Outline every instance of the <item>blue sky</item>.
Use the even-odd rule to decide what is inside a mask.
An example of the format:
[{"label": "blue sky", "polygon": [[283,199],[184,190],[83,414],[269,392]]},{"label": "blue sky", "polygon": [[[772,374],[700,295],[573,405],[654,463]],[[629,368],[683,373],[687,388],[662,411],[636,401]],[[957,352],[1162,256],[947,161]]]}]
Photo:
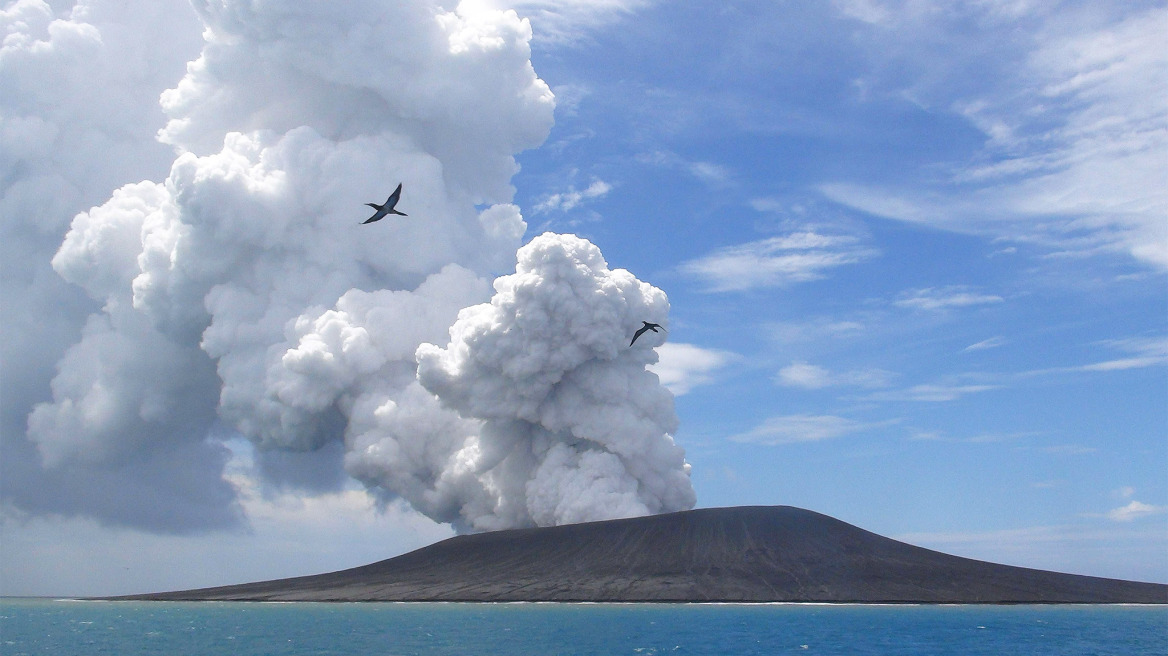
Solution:
[{"label": "blue sky", "polygon": [[[4,15],[6,309],[16,317],[5,351],[0,594],[107,594],[291,576],[369,563],[454,534],[450,526],[415,512],[389,471],[351,468],[349,450],[361,435],[304,454],[256,450],[248,412],[269,398],[226,400],[276,370],[241,344],[296,293],[273,286],[266,315],[240,300],[258,284],[231,277],[190,307],[214,314],[212,338],[177,346],[169,359],[135,355],[133,345],[167,332],[136,327],[151,243],[132,231],[78,229],[173,194],[172,205],[224,209],[223,217],[317,197],[296,186],[304,170],[342,171],[318,196],[357,205],[405,172],[402,209],[462,221],[458,203],[499,209],[499,228],[480,244],[408,234],[421,245],[322,243],[323,254],[389,249],[395,274],[370,275],[381,262],[328,278],[333,295],[271,322],[277,337],[326,340],[328,320],[360,311],[360,293],[328,311],[345,288],[411,290],[447,260],[483,276],[509,274],[513,249],[505,234],[512,201],[526,222],[525,244],[544,232],[575,233],[599,247],[611,268],[623,268],[669,295],[668,337],[655,370],[675,395],[679,430],[698,507],[784,503],[828,514],[889,537],[964,556],[1045,569],[1168,582],[1168,4],[1031,3],[1023,0],[956,4],[841,0],[833,3],[725,2],[721,7],[632,0],[519,3],[518,15],[531,19],[530,54],[518,21],[490,12],[506,2],[463,2],[458,13],[412,2],[389,22],[456,15],[483,29],[454,35],[485,53],[475,68],[444,70],[420,62],[431,44],[381,44],[393,67],[338,42],[336,54],[286,44],[328,28],[356,41],[378,2],[342,2],[332,14],[277,6],[202,15],[227,34],[204,78],[198,65],[200,24],[183,2],[149,10],[99,1],[72,3],[13,2]],[[78,418],[75,433],[53,428],[109,383],[119,434],[94,429]],[[441,337],[463,299],[487,287],[443,278],[427,315]],[[354,104],[402,82],[403,107],[381,137]],[[150,424],[151,379],[164,397],[195,407],[181,422]],[[189,180],[213,178],[221,164],[223,186],[181,194]],[[530,66],[555,96],[554,114],[525,74]],[[448,191],[447,204],[426,205],[414,189]],[[229,186],[266,166],[281,170],[246,187]],[[170,322],[187,287],[173,283]],[[104,101],[69,104],[80,88]]]},{"label": "blue sky", "polygon": [[[1165,579],[1168,383],[1165,374],[1164,184],[1164,93],[1164,60],[1141,50],[1164,24],[1163,5],[1029,7],[995,2],[949,8],[868,4],[734,3],[719,11],[705,7],[649,6],[568,45],[536,41],[533,63],[562,100],[546,146],[521,156],[517,202],[531,209],[565,188],[581,194],[573,207],[526,211],[532,229],[574,230],[599,244],[612,265],[626,267],[669,292],[673,340],[719,351],[725,363],[678,400],[680,442],[691,459],[700,506],[788,503],[818,510],[887,534],[923,537],[939,548],[1001,558],[1026,552],[1026,565],[1081,567]],[[1082,178],[1099,175],[1113,188],[1098,197],[1075,197]],[[1095,74],[1085,88],[1056,94],[1055,86]],[[1081,63],[1050,59],[1082,43]],[[1159,249],[1159,256],[1133,257],[1139,248]],[[1083,126],[1107,118],[1114,126]]]}]

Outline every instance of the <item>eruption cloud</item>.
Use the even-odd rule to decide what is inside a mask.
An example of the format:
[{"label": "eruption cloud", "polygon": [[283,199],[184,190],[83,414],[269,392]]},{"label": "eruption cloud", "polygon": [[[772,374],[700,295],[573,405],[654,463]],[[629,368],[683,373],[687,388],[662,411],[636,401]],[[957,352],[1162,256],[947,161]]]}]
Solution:
[{"label": "eruption cloud", "polygon": [[[665,324],[669,304],[661,291],[606,263],[595,246],[577,237],[545,234],[519,250],[526,225],[511,197],[516,152],[542,144],[550,129],[555,98],[530,66],[530,26],[514,13],[461,5],[451,12],[432,2],[257,3],[225,0],[193,3],[205,30],[202,54],[160,101],[168,119],[158,136],[178,154],[165,180],[125,183],[100,205],[76,215],[52,261],[54,271],[99,304],[58,362],[49,398],[31,408],[27,434],[49,476],[54,472],[129,472],[140,466],[156,497],[183,499],[204,496],[188,477],[167,474],[177,468],[211,474],[215,501],[232,513],[224,493],[222,433],[238,431],[264,452],[294,451],[342,459],[346,472],[373,488],[463,531],[554,524],[692,508],[695,502],[683,451],[671,439],[677,427],[671,396],[645,367],[657,361],[648,334],[631,349],[627,338],[643,319]],[[410,214],[362,227],[367,201],[381,202],[399,181],[405,188],[398,208]],[[143,519],[88,510],[105,520],[175,531],[161,510]],[[221,524],[224,516],[203,511],[185,529]],[[515,274],[488,281],[517,261]]]},{"label": "eruption cloud", "polygon": [[610,270],[597,247],[575,236],[545,233],[520,250],[515,274],[497,279],[492,302],[464,309],[450,331],[450,342],[444,349],[428,343],[417,348],[418,380],[448,408],[480,422],[477,436],[470,437],[456,459],[466,463],[489,492],[495,511],[475,522],[476,529],[528,524],[551,525],[689,509],[696,503],[683,452],[671,439],[678,426],[672,396],[645,367],[658,361],[652,348],[631,349],[624,342],[641,317],[664,322],[669,307],[664,293],[623,270]]}]

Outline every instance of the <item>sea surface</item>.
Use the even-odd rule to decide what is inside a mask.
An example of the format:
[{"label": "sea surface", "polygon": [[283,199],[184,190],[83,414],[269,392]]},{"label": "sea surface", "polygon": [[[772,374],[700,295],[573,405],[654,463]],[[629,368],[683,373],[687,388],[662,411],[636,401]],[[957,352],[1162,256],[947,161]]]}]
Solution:
[{"label": "sea surface", "polygon": [[116,654],[215,655],[344,655],[449,654],[512,655],[531,654],[624,654],[645,656],[664,654],[749,654],[1058,655],[1163,656],[1168,653],[1168,607],[1132,606],[1003,606],[736,604],[545,604],[379,603],[97,602],[32,599],[0,599],[0,652],[3,656]]}]

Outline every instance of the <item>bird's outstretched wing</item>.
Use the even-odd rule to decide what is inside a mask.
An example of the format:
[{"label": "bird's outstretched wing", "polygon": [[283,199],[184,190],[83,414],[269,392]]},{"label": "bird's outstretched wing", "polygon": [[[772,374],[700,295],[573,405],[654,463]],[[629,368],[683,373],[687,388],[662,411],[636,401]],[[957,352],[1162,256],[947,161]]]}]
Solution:
[{"label": "bird's outstretched wing", "polygon": [[402,183],[399,183],[395,190],[388,198],[384,205],[387,211],[394,208],[399,200],[402,190]]},{"label": "bird's outstretched wing", "polygon": [[645,326],[636,331],[630,343],[630,348],[640,336],[650,329],[649,325],[645,325]]},{"label": "bird's outstretched wing", "polygon": [[639,337],[647,331],[658,332],[658,329],[665,330],[660,324],[652,323],[646,321],[642,321],[643,327],[636,331],[630,343],[630,348]]},{"label": "bird's outstretched wing", "polygon": [[362,225],[374,222],[379,220],[386,216],[388,212],[383,209],[378,209],[376,213],[368,219],[362,223]]},{"label": "bird's outstretched wing", "polygon": [[372,203],[367,203],[367,205],[376,209],[376,213],[371,217],[362,223],[362,225],[374,222],[379,220],[391,213],[403,216],[407,215],[394,209],[399,200],[402,191],[403,183],[399,184],[383,205],[379,205]]}]

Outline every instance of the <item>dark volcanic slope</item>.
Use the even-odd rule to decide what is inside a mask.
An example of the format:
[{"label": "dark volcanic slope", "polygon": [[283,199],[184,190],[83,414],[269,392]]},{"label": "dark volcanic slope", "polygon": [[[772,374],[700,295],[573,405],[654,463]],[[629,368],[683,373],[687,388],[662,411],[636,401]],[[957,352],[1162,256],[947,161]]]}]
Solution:
[{"label": "dark volcanic slope", "polygon": [[1123,602],[1168,603],[1168,585],[1140,583],[1031,570],[956,557],[894,541],[821,514],[792,507],[737,507],[699,510],[623,520],[459,536],[389,560],[329,574],[190,591],[143,595],[136,599],[177,600],[488,601],[755,601],[1010,603],[1035,602],[1107,603]]}]

